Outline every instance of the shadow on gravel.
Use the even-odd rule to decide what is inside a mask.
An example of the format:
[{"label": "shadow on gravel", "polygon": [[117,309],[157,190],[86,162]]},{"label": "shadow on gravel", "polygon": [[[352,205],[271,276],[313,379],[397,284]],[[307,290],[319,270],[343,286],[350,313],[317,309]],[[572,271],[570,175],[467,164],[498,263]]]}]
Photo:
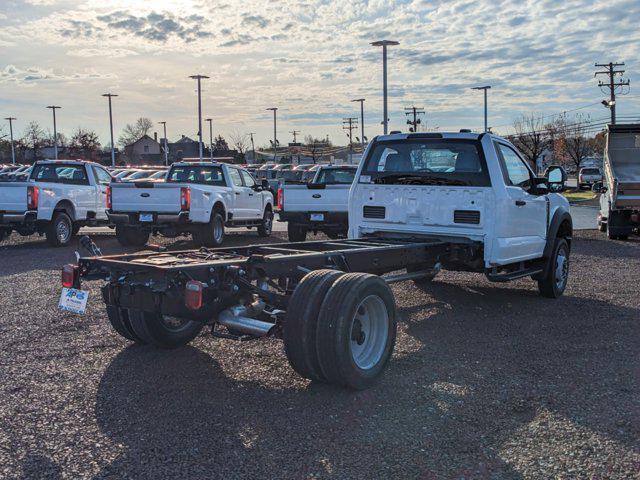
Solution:
[{"label": "shadow on gravel", "polygon": [[603,259],[609,258],[616,259],[627,259],[636,256],[640,256],[640,236],[630,236],[628,240],[608,240],[604,233],[602,239],[581,238],[579,243],[577,243],[578,247],[573,253],[584,255],[597,257]]},{"label": "shadow on gravel", "polygon": [[53,460],[44,456],[35,454],[28,454],[22,461],[22,474],[24,479],[34,479],[45,478],[53,480],[63,479],[61,466],[56,464]]},{"label": "shadow on gravel", "polygon": [[[637,354],[640,329],[637,310],[598,300],[565,295],[557,300],[541,299],[535,291],[494,285],[466,287],[435,280],[427,290],[434,303],[428,306],[436,312],[427,318],[420,318],[421,306],[399,309],[409,326],[405,333],[421,342],[424,349],[408,358],[416,380],[426,371],[441,381],[464,388],[469,393],[453,401],[447,401],[444,413],[435,417],[433,427],[436,438],[465,442],[474,450],[491,446],[494,451],[511,439],[514,432],[525,426],[541,411],[553,412],[599,435],[613,439],[631,449],[639,452],[640,420],[640,391],[637,384],[640,367]],[[407,374],[392,364],[392,371],[399,376]]]}]

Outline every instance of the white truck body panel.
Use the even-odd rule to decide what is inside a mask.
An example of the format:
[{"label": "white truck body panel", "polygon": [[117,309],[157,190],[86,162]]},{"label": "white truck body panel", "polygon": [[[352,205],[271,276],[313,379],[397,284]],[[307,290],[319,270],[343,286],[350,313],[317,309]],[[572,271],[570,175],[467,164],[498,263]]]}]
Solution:
[{"label": "white truck body panel", "polygon": [[[504,140],[488,134],[481,136],[470,133],[443,133],[442,140],[451,139],[476,140],[480,138],[491,185],[486,187],[442,185],[392,185],[372,183],[369,176],[363,173],[364,164],[373,147],[373,142],[367,148],[350,191],[349,204],[349,238],[357,238],[378,233],[399,233],[453,239],[480,241],[484,243],[484,259],[486,268],[542,257],[546,245],[549,222],[558,208],[569,210],[567,199],[556,193],[532,195],[523,188],[506,184],[495,142],[516,149]],[[384,207],[384,213],[378,218],[364,218],[364,207]],[[402,140],[408,138],[406,133],[379,137],[378,141]],[[472,212],[477,223],[467,223],[464,218],[465,212]]]},{"label": "white truck body panel", "polygon": [[344,212],[348,212],[348,203],[349,191],[352,185],[327,185],[323,188],[310,188],[306,185],[286,184],[282,188],[284,195],[284,210],[292,212],[314,212],[319,211]]},{"label": "white truck body panel", "polygon": [[28,182],[4,182],[0,184],[0,211],[10,213],[22,213],[27,211],[27,190]]}]

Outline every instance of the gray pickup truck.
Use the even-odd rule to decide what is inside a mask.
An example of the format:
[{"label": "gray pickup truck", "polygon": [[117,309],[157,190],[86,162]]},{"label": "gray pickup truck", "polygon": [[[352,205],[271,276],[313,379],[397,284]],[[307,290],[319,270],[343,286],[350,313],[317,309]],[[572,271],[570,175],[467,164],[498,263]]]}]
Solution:
[{"label": "gray pickup truck", "polygon": [[608,238],[613,239],[626,240],[631,233],[640,233],[640,124],[626,124],[621,125],[608,125],[607,136],[603,162],[604,168],[604,181],[594,183],[592,190],[601,194],[600,199],[600,209],[598,213],[598,223],[600,231],[607,232]]}]

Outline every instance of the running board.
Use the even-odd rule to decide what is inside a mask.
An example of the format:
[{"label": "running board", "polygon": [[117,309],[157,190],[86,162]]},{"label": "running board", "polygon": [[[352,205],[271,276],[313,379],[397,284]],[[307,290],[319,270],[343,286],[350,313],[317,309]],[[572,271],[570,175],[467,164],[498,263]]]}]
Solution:
[{"label": "running board", "polygon": [[535,267],[527,269],[514,271],[515,272],[497,273],[487,273],[486,275],[489,280],[493,282],[505,282],[542,273],[545,270],[541,267]]}]

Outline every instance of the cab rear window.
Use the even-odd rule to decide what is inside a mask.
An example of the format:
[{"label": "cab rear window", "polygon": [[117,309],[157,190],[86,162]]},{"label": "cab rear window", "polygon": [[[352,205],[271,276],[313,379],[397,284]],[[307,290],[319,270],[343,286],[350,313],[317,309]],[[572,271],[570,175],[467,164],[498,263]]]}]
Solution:
[{"label": "cab rear window", "polygon": [[181,166],[172,168],[166,182],[169,183],[193,183],[220,186],[226,186],[226,185],[221,167],[212,166]]},{"label": "cab rear window", "polygon": [[88,185],[89,183],[84,165],[47,164],[41,164],[34,166],[31,179],[37,182],[62,183],[65,184]]},{"label": "cab rear window", "polygon": [[331,169],[321,169],[314,183],[321,184],[352,184],[355,175],[356,169],[352,168],[338,169],[333,168]]}]

